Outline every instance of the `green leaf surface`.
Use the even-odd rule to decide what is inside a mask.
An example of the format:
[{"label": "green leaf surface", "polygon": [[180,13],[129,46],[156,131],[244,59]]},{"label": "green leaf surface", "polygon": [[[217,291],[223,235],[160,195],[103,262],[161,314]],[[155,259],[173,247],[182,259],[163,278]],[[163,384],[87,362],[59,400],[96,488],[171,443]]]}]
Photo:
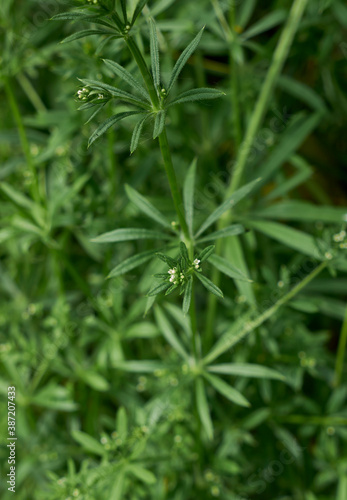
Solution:
[{"label": "green leaf surface", "polygon": [[78,442],[83,448],[92,453],[102,456],[105,454],[105,449],[98,440],[97,440],[88,434],[84,432],[77,430],[72,430],[71,434],[74,440]]},{"label": "green leaf surface", "polygon": [[102,135],[111,127],[121,120],[127,117],[134,115],[139,114],[139,112],[124,112],[113,116],[108,119],[101,124],[94,132],[89,139],[88,144],[88,148]]},{"label": "green leaf surface", "polygon": [[225,201],[215,210],[212,213],[205,221],[202,225],[198,231],[195,236],[197,238],[209,227],[215,222],[228,210],[232,208],[240,201],[248,195],[259,182],[260,177],[237,190]]},{"label": "green leaf surface", "polygon": [[122,371],[137,373],[152,373],[158,370],[163,370],[168,366],[157,360],[129,360],[123,362],[119,361],[116,363],[115,368]]},{"label": "green leaf surface", "polygon": [[213,440],[213,426],[208,405],[205,389],[204,383],[201,377],[196,378],[196,388],[195,386],[196,394],[196,401],[198,413],[202,424],[205,431],[209,440]]},{"label": "green leaf surface", "polygon": [[126,273],[131,270],[139,266],[153,258],[155,254],[155,250],[151,250],[149,251],[143,252],[133,256],[123,261],[116,266],[109,274],[106,278],[113,278],[121,275]]},{"label": "green leaf surface", "polygon": [[104,392],[109,390],[110,386],[108,381],[102,376],[94,371],[90,369],[86,370],[79,367],[75,369],[77,377],[91,387],[97,391]]},{"label": "green leaf surface", "polygon": [[192,277],[189,277],[187,284],[185,288],[183,299],[183,311],[184,315],[188,314],[190,306],[192,294],[192,289],[193,281]]},{"label": "green leaf surface", "polygon": [[154,311],[157,323],[160,330],[163,335],[167,341],[172,347],[181,357],[187,361],[189,358],[188,354],[183,346],[171,324],[162,309],[157,306]]},{"label": "green leaf surface", "polygon": [[316,222],[316,221],[336,223],[337,224],[342,224],[345,220],[347,213],[347,207],[340,207],[316,205],[305,201],[287,200],[270,205],[264,208],[259,208],[251,215],[255,218],[264,218],[290,220]]},{"label": "green leaf surface", "polygon": [[220,298],[223,298],[223,292],[213,283],[205,276],[200,273],[196,272],[194,274],[201,282],[208,291]]},{"label": "green leaf surface", "polygon": [[140,228],[121,228],[103,234],[97,237],[90,240],[95,243],[108,243],[126,241],[144,239],[170,239],[170,236],[164,233],[157,231],[148,229]]},{"label": "green leaf surface", "polygon": [[240,270],[233,265],[226,259],[217,255],[214,255],[209,258],[210,263],[220,271],[231,278],[235,280],[240,280],[249,282],[253,282]]},{"label": "green leaf surface", "polygon": [[288,15],[287,11],[282,9],[278,9],[280,10],[275,10],[266,15],[245,31],[241,36],[242,40],[247,40],[258,35],[267,31],[282,23],[286,19]]},{"label": "green leaf surface", "polygon": [[112,95],[113,97],[118,99],[124,102],[129,103],[144,109],[147,110],[150,108],[148,103],[144,100],[138,98],[127,92],[102,82],[96,80],[86,79],[81,79],[81,82],[85,85],[97,90],[101,92],[103,91],[108,93]]},{"label": "green leaf surface", "polygon": [[207,368],[209,372],[228,375],[248,377],[255,378],[263,378],[279,380],[285,380],[285,377],[280,373],[275,370],[261,365],[244,363],[228,363],[226,364],[212,365]]},{"label": "green leaf surface", "polygon": [[196,89],[193,89],[182,93],[166,105],[166,109],[177,104],[183,104],[183,103],[199,101],[204,100],[209,100],[219,98],[226,95],[225,93],[216,89],[210,88],[200,88]]},{"label": "green leaf surface", "polygon": [[126,477],[126,473],[125,468],[118,469],[118,467],[114,474],[113,479],[113,484],[111,489],[110,496],[109,498],[113,500],[123,500],[124,498],[124,493]]},{"label": "green leaf surface", "polygon": [[148,291],[147,296],[149,297],[157,295],[162,292],[165,291],[170,287],[171,287],[171,283],[167,282],[161,282],[160,284],[156,284]]},{"label": "green leaf surface", "polygon": [[142,11],[148,0],[139,0],[135,8],[131,22],[131,24],[132,26],[135,22],[137,18]]},{"label": "green leaf surface", "polygon": [[124,19],[125,24],[128,24],[127,9],[126,0],[120,0],[123,17],[123,21]]},{"label": "green leaf surface", "polygon": [[159,47],[157,31],[155,22],[153,18],[149,18],[150,46],[151,63],[153,79],[155,85],[158,90],[160,86],[160,70]]},{"label": "green leaf surface", "polygon": [[166,116],[166,111],[164,110],[159,110],[155,115],[154,126],[153,135],[153,139],[155,139],[163,132],[165,124]]},{"label": "green leaf surface", "polygon": [[286,122],[281,124],[282,127],[286,127],[280,138],[279,142],[273,149],[265,161],[260,164],[258,168],[259,174],[261,177],[261,181],[258,186],[258,190],[283,164],[299,147],[303,142],[322,121],[322,112],[317,112],[307,117],[304,113],[294,116],[287,124]]},{"label": "green leaf surface", "polygon": [[245,229],[243,225],[239,224],[234,224],[227,227],[217,231],[213,232],[208,235],[201,238],[198,238],[197,243],[199,243],[211,241],[215,241],[216,239],[229,237],[230,236],[235,236],[241,234],[245,232]]},{"label": "green leaf surface", "polygon": [[138,479],[142,482],[149,485],[156,484],[157,480],[154,474],[150,471],[136,464],[129,464],[126,469],[128,471],[132,474]]},{"label": "green leaf surface", "polygon": [[104,35],[111,36],[116,38],[120,38],[120,35],[116,35],[116,34],[105,30],[85,29],[87,30],[82,30],[75,33],[65,38],[60,42],[63,43],[68,43],[88,36],[99,35]]},{"label": "green leaf surface", "polygon": [[144,125],[146,121],[149,117],[151,115],[147,114],[137,123],[133,131],[132,137],[131,140],[130,151],[132,155],[136,149],[137,149],[139,141],[143,128]]},{"label": "green leaf surface", "polygon": [[189,59],[196,49],[201,39],[204,29],[203,27],[197,35],[193,40],[186,48],[182,53],[176,63],[173,69],[168,86],[167,91],[168,96],[170,92],[177,79],[183,68]]},{"label": "green leaf surface", "polygon": [[200,260],[201,263],[209,259],[214,252],[215,250],[215,245],[210,245],[204,249],[198,254],[197,259]]},{"label": "green leaf surface", "polygon": [[118,435],[122,440],[126,440],[128,433],[128,420],[126,411],[124,407],[120,407],[117,413],[116,424],[116,428]]},{"label": "green leaf surface", "polygon": [[150,103],[150,98],[147,92],[143,86],[134,78],[130,72],[125,69],[125,68],[114,61],[106,59],[102,60],[110,70],[124,81],[127,83],[137,91]]},{"label": "green leaf surface", "polygon": [[186,220],[189,231],[190,236],[194,235],[193,234],[194,210],[194,195],[195,179],[196,173],[197,159],[195,158],[192,162],[188,170],[184,181],[183,192],[183,197],[185,213]]},{"label": "green leaf surface", "polygon": [[138,208],[148,216],[160,224],[164,227],[169,228],[172,232],[172,227],[170,223],[166,217],[156,208],[144,197],[137,191],[129,185],[126,184],[125,187],[126,193],[130,201],[135,204]]},{"label": "green leaf surface", "polygon": [[286,246],[316,259],[323,259],[321,252],[314,237],[308,234],[288,226],[276,222],[260,221],[251,221],[247,220],[247,224],[252,228],[281,243]]},{"label": "green leaf surface", "polygon": [[249,408],[250,404],[244,396],[238,391],[225,382],[225,381],[218,377],[205,372],[203,372],[203,375],[210,384],[220,393],[232,402],[238,405]]}]

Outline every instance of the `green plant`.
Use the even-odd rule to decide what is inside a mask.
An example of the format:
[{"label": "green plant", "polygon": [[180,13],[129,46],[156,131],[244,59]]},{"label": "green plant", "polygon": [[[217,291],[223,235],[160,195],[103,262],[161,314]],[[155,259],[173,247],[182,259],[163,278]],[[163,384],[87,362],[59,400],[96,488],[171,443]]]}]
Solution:
[{"label": "green plant", "polygon": [[[338,60],[327,67],[328,55],[339,39],[347,14],[341,2],[273,1],[267,13],[257,1],[232,2],[202,1],[198,9],[194,2],[99,0],[72,2],[75,10],[56,14],[41,39],[21,44],[4,58],[3,87],[9,102],[8,118],[19,131],[13,139],[14,152],[7,145],[2,153],[5,167],[0,188],[3,199],[1,239],[1,296],[12,300],[8,311],[1,305],[0,324],[10,332],[2,345],[1,387],[9,380],[17,386],[23,449],[38,451],[24,460],[20,476],[32,498],[124,499],[269,498],[303,500],[344,499],[346,479],[345,459],[346,387],[344,383],[346,338],[345,286],[346,206],[333,206],[329,191],[323,189],[301,144],[317,130],[341,126],[341,116],[329,88],[339,88]],[[301,50],[320,37],[324,50],[320,62],[325,91],[299,80]],[[30,81],[46,66],[54,75],[42,102]],[[8,29],[14,4],[9,0],[3,8]],[[274,460],[283,470],[277,475],[270,467]],[[339,321],[343,323],[340,338],[333,337]],[[18,187],[23,172],[27,180],[24,190]],[[73,93],[82,113],[72,108]],[[27,57],[26,46],[36,54],[32,61]],[[25,89],[29,105],[17,88]],[[78,27],[72,35],[70,20]],[[68,35],[58,47],[63,32]]]}]

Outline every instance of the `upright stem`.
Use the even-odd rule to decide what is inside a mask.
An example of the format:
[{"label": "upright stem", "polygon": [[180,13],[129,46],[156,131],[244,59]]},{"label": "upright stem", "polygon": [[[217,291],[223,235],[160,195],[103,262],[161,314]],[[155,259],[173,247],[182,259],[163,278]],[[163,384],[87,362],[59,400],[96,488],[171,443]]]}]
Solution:
[{"label": "upright stem", "polygon": [[253,113],[247,129],[246,135],[237,157],[236,163],[231,181],[226,193],[226,198],[230,197],[239,186],[241,182],[243,174],[255,136],[265,113],[275,85],[287,57],[288,53],[308,0],[294,0],[287,22],[284,28],[274,53],[272,61],[264,82]]},{"label": "upright stem", "polygon": [[[287,22],[283,30],[273,56],[272,62],[264,82],[246,132],[245,138],[238,151],[235,168],[229,185],[226,191],[225,198],[230,197],[240,185],[245,167],[250,153],[252,144],[264,116],[277,80],[287,57],[288,53],[308,0],[294,0]],[[206,327],[206,344],[208,345],[211,341],[217,304],[216,297],[211,294],[209,298]],[[231,223],[232,215],[231,209],[227,217],[219,220],[218,229],[221,229]],[[212,278],[217,287],[220,281],[220,274],[218,270],[214,270]],[[232,84],[232,99],[237,101],[237,90],[236,81]],[[220,239],[216,247],[216,252],[223,253],[224,242]],[[234,116],[234,123],[238,119]]]},{"label": "upright stem", "polygon": [[156,111],[159,107],[159,101],[156,89],[155,90],[154,82],[152,76],[144,59],[135,41],[130,35],[124,38],[126,43],[134,58],[138,66],[144,80],[145,84],[150,96],[153,107]]},{"label": "upright stem", "polygon": [[[186,220],[182,212],[183,203],[177,181],[176,175],[173,164],[165,127],[163,131],[158,137],[161,152],[173,200],[179,223],[183,233],[188,248],[191,261],[194,257],[194,245],[190,235]],[[144,59],[135,41],[130,36],[126,36],[125,41],[135,60],[138,66],[143,78],[150,96],[153,108],[156,112],[160,107],[160,103],[152,76]],[[194,286],[193,286],[190,310],[191,325],[193,338],[193,350],[195,357],[197,356],[196,347],[196,315],[194,291]]]},{"label": "upright stem", "polygon": [[182,209],[183,205],[177,182],[176,176],[172,161],[171,154],[167,138],[166,129],[164,128],[163,132],[159,136],[159,143],[170,187],[178,219],[182,230],[187,241],[190,241],[189,230],[184,216],[182,213]]},{"label": "upright stem", "polygon": [[347,306],[346,308],[345,315],[340,335],[338,346],[336,361],[335,370],[334,385],[338,387],[341,383],[343,372],[344,359],[345,357],[347,342]]}]

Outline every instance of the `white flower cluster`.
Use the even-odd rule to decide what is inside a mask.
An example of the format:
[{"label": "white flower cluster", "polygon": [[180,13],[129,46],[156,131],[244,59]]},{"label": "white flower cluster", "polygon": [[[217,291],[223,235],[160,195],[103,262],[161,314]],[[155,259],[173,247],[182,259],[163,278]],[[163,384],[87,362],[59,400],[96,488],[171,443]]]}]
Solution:
[{"label": "white flower cluster", "polygon": [[200,260],[199,259],[195,259],[193,262],[193,264],[195,268],[195,269],[199,269]]},{"label": "white flower cluster", "polygon": [[98,0],[87,0],[88,3],[93,4],[98,4]]},{"label": "white flower cluster", "polygon": [[84,88],[77,91],[77,93],[78,99],[83,100],[85,100],[89,95],[89,90],[86,88]]},{"label": "white flower cluster", "polygon": [[333,236],[333,240],[338,243],[340,243],[339,247],[343,249],[347,249],[347,242],[344,242],[344,241],[346,237],[346,232],[347,231],[343,230],[341,232],[336,234]]},{"label": "white flower cluster", "polygon": [[169,281],[173,283],[174,284],[178,284],[183,282],[184,278],[184,274],[182,273],[178,273],[177,268],[172,268],[174,269],[171,269],[167,272],[171,275]]}]

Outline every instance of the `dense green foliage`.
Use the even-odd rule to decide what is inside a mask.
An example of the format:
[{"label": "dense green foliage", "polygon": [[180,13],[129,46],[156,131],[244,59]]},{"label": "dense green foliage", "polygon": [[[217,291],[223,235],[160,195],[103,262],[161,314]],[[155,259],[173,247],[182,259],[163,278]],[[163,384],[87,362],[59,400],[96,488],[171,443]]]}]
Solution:
[{"label": "dense green foliage", "polygon": [[[2,129],[0,133],[0,280],[1,498],[24,500],[187,500],[220,498],[224,500],[347,500],[347,393],[345,352],[347,344],[347,203],[347,133],[347,8],[342,0],[222,0],[48,0],[1,0],[1,58],[0,81]],[[16,387],[16,493],[8,492],[8,426],[7,387]]]}]

